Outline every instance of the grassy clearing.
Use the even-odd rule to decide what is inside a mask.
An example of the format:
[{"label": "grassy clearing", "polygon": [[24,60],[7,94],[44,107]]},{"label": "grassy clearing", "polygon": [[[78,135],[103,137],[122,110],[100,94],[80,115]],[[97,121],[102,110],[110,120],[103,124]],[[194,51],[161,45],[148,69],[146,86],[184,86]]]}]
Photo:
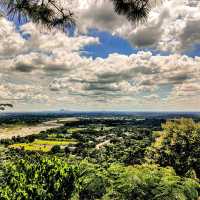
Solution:
[{"label": "grassy clearing", "polygon": [[21,143],[10,145],[9,148],[19,149],[23,149],[29,151],[41,151],[46,152],[50,151],[53,146],[55,145],[66,146],[70,144],[77,144],[77,141],[75,140],[69,140],[71,139],[62,141],[56,140],[36,140],[32,143]]},{"label": "grassy clearing", "polygon": [[27,151],[40,151],[47,152],[51,150],[52,146],[50,145],[39,145],[32,143],[27,143],[29,144],[25,143],[17,143],[19,144],[14,144],[9,146],[9,148],[19,149],[23,149]]},{"label": "grassy clearing", "polygon": [[47,135],[49,136],[45,139],[52,140],[67,140],[71,138],[71,134],[69,133],[64,134],[62,133],[55,133],[57,134],[52,133]]},{"label": "grassy clearing", "polygon": [[108,131],[114,128],[114,127],[109,126],[111,127],[104,126],[101,126],[99,127],[94,127],[93,130],[98,131]]},{"label": "grassy clearing", "polygon": [[85,128],[69,128],[68,131],[69,133],[73,133],[81,131],[87,129]]}]

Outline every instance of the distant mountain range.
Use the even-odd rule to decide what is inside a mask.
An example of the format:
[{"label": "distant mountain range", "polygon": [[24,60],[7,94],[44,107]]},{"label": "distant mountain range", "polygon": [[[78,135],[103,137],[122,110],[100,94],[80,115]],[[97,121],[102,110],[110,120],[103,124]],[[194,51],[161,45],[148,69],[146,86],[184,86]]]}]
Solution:
[{"label": "distant mountain range", "polygon": [[49,118],[68,117],[118,117],[116,116],[123,117],[132,117],[154,118],[164,118],[162,119],[171,118],[177,118],[184,117],[193,118],[195,117],[200,118],[200,112],[132,112],[120,111],[122,112],[114,111],[103,112],[97,111],[99,112],[92,111],[94,112],[89,112],[67,111],[63,109],[59,110],[61,111],[51,111],[31,112],[4,112],[0,113],[0,119],[4,118],[16,118],[35,117]]}]

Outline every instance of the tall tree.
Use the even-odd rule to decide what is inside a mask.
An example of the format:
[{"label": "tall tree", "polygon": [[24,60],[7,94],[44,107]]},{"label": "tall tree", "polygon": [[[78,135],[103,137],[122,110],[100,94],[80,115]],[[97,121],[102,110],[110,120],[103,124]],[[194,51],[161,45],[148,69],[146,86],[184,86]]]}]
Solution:
[{"label": "tall tree", "polygon": [[152,145],[151,147],[147,148],[147,156],[150,160],[155,162],[161,166],[172,166],[176,170],[177,174],[182,175],[180,176],[186,175],[186,176],[190,175],[191,176],[200,178],[200,138],[200,123],[196,123],[191,119],[181,119],[179,120],[171,121],[167,121],[166,124],[162,124],[163,130]]}]

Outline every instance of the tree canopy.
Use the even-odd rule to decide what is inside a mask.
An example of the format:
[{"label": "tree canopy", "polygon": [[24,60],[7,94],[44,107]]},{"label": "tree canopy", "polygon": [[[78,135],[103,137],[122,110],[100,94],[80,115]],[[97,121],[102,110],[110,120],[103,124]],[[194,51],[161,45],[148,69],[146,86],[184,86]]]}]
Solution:
[{"label": "tree canopy", "polygon": [[165,124],[163,124],[163,130],[160,134],[156,139],[156,140],[148,150],[147,152],[148,156],[162,166],[172,166],[176,171],[180,175],[188,175],[200,178],[200,168],[199,170],[200,160],[199,156],[200,154],[200,123],[196,123],[191,119],[180,119],[182,120],[169,121]]},{"label": "tree canopy", "polygon": [[153,165],[143,165],[124,167],[123,165],[113,164],[107,170],[98,165],[91,164],[84,160],[75,164],[66,162],[60,158],[37,155],[38,156],[26,156],[22,159],[18,159],[14,162],[9,162],[4,165],[0,174],[0,182],[4,184],[0,184],[0,199],[5,200],[14,200],[18,199],[31,200],[44,200],[42,199],[50,200],[54,199],[64,200],[68,199],[75,200],[90,200],[99,199],[106,200],[113,199],[120,200],[124,199],[129,200],[139,200],[143,199],[154,200],[170,200],[196,200],[198,197],[198,190],[199,186],[197,181],[189,178],[182,178],[176,175],[176,174],[172,168],[164,168]]}]

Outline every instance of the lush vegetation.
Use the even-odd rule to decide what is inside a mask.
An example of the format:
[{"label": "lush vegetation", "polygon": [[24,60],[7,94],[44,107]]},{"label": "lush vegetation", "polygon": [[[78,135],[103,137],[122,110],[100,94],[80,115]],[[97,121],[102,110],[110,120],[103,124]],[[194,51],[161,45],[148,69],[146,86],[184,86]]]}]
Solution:
[{"label": "lush vegetation", "polygon": [[169,121],[163,125],[163,130],[157,138],[156,136],[156,140],[149,149],[148,154],[149,158],[150,158],[154,161],[162,166],[172,166],[176,171],[180,175],[194,174],[192,176],[200,178],[200,123],[194,123],[194,121],[190,119],[180,119],[182,120],[177,120],[173,122]]},{"label": "lush vegetation", "polygon": [[25,157],[12,164],[10,163],[5,164],[3,169],[3,175],[1,178],[2,185],[0,189],[0,195],[2,200],[6,200],[27,199],[27,200],[44,199],[83,199],[87,200],[94,199],[134,199],[138,200],[145,199],[176,199],[180,200],[187,199],[198,199],[198,182],[192,179],[178,177],[172,168],[161,168],[155,165],[146,165],[125,167],[117,164],[112,164],[109,168],[105,169],[98,165],[93,165],[85,161],[74,163],[73,164],[55,157],[40,156]]},{"label": "lush vegetation", "polygon": [[163,120],[155,120],[151,125],[152,119],[142,119],[138,120],[134,119],[116,118],[110,119],[100,118],[80,118],[79,121],[67,122],[61,127],[44,131],[37,135],[33,135],[24,137],[15,137],[11,139],[2,140],[0,152],[1,159],[0,166],[0,199],[4,200],[27,199],[41,200],[45,199],[49,200],[53,199],[88,200],[100,199],[105,200],[113,199],[120,200],[194,200],[198,200],[200,193],[199,175],[200,157],[200,124],[191,119],[169,120],[162,124]]}]

